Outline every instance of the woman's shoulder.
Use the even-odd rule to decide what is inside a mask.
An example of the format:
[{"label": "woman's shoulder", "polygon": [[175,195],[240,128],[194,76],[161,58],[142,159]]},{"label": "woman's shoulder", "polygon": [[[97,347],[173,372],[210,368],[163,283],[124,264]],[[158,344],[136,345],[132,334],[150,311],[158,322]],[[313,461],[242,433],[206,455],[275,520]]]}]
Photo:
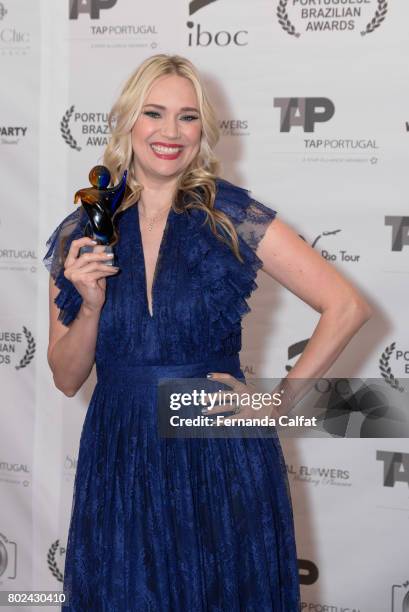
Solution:
[{"label": "woman's shoulder", "polygon": [[215,208],[225,213],[233,223],[238,234],[254,249],[256,249],[267,228],[276,216],[277,211],[256,199],[252,195],[249,189],[234,184],[218,176],[216,180],[216,189]]},{"label": "woman's shoulder", "polygon": [[249,205],[250,205],[251,195],[249,190],[234,184],[218,176],[215,181],[216,189],[215,207],[221,209],[232,217],[232,220],[240,221]]}]

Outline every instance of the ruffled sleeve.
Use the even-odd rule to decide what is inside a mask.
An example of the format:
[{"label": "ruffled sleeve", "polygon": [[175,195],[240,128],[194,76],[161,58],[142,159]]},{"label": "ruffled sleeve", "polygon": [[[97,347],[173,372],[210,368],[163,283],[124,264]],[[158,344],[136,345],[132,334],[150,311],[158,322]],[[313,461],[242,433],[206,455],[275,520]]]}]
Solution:
[{"label": "ruffled sleeve", "polygon": [[234,224],[239,240],[239,249],[244,263],[239,261],[230,248],[215,237],[208,226],[203,225],[205,217],[202,211],[192,208],[189,217],[189,236],[187,245],[186,256],[189,268],[193,276],[199,271],[199,285],[208,310],[210,327],[209,338],[213,350],[228,353],[238,352],[241,346],[241,319],[251,310],[247,301],[257,286],[255,279],[258,271],[262,266],[262,261],[256,254],[257,247],[269,225],[276,216],[276,212],[253,199],[247,191],[219,178],[216,183],[217,189],[216,194],[215,207],[225,213]]},{"label": "ruffled sleeve", "polygon": [[[239,236],[254,253],[254,256],[259,243],[265,234],[270,224],[277,215],[276,211],[253,198],[248,190],[234,185],[225,180],[219,179],[216,182],[217,187],[215,207],[226,213],[232,221]],[[262,263],[260,259],[256,256],[258,267],[261,267]]]},{"label": "ruffled sleeve", "polygon": [[74,286],[64,275],[64,262],[71,244],[73,240],[84,236],[84,228],[87,222],[87,217],[82,207],[78,207],[74,212],[65,217],[61,223],[55,229],[47,241],[46,246],[48,249],[42,261],[54,280],[55,284],[60,290],[54,301],[60,310],[58,318],[64,325],[68,326],[76,317],[82,302],[82,297]]}]

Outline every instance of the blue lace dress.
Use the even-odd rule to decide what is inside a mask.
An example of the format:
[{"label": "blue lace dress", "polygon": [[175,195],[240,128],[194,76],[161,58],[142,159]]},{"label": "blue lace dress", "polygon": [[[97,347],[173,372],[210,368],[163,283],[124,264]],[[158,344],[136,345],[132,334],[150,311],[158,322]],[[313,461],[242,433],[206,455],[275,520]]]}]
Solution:
[{"label": "blue lace dress", "polygon": [[[203,223],[206,215],[196,208],[177,213],[170,209],[160,247],[153,289],[153,317],[148,310],[142,243],[136,204],[118,215],[120,240],[115,249],[121,273],[107,278],[106,300],[100,316],[96,350],[97,382],[86,414],[81,434],[64,571],[64,591],[70,596],[70,604],[63,609],[78,612],[299,612],[300,606],[298,570],[291,500],[284,459],[278,438],[169,438],[159,435],[156,419],[157,384],[160,377],[205,377],[208,372],[226,372],[244,380],[239,358],[242,318],[250,309],[246,300],[257,286],[254,280],[262,263],[254,251],[276,212],[253,199],[247,191],[218,178],[215,206],[230,216],[237,230],[244,264]],[[64,219],[49,238],[44,262],[60,291],[56,299],[60,320],[67,326],[74,319],[83,299],[63,274],[63,259],[73,238],[82,237],[86,218],[80,207]]]}]

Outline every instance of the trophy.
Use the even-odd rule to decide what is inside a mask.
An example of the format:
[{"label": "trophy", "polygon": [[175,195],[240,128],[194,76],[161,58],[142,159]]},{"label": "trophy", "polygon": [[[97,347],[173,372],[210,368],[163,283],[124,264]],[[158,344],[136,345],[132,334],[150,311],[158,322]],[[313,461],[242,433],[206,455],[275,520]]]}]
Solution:
[{"label": "trophy", "polygon": [[[92,186],[78,190],[75,194],[74,199],[75,204],[80,199],[83,207],[89,219],[84,229],[84,235],[96,241],[98,245],[104,245],[104,249],[98,249],[107,253],[113,253],[113,247],[118,241],[118,235],[113,223],[112,217],[121,204],[125,192],[127,171],[125,171],[121,180],[117,185],[111,188],[108,187],[111,180],[109,169],[102,165],[97,165],[91,169],[89,176],[89,180]],[[87,245],[80,248],[80,254],[94,251],[94,245]],[[114,258],[103,262],[108,265],[114,265]]]}]

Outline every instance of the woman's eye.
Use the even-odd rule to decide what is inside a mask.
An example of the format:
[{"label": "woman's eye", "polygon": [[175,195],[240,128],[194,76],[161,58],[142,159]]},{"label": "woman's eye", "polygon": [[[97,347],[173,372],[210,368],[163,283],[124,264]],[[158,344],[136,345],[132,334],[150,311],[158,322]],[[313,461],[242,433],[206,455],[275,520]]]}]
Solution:
[{"label": "woman's eye", "polygon": [[[144,115],[148,116],[155,119],[160,118],[160,113],[156,111],[144,111]],[[190,122],[197,120],[199,117],[195,115],[185,115],[181,117],[181,120],[185,121]]]},{"label": "woman's eye", "polygon": [[161,115],[158,112],[154,111],[145,111],[144,114],[145,115],[155,118],[159,117]]}]

